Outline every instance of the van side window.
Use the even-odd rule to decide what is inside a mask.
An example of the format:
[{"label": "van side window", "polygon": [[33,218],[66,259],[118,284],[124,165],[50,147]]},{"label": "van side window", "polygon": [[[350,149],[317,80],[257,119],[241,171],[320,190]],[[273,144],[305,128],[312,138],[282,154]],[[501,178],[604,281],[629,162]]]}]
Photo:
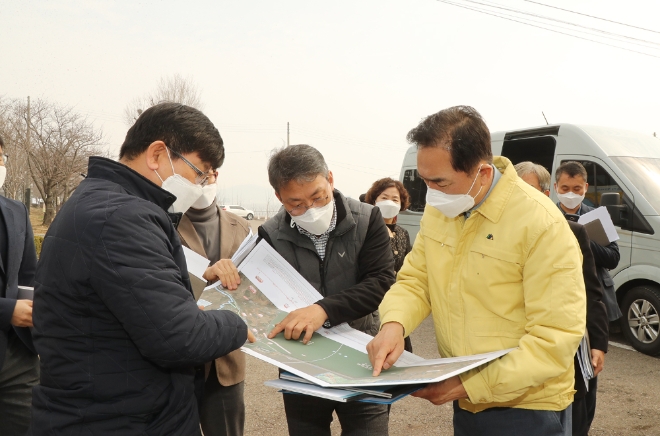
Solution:
[{"label": "van side window", "polygon": [[409,169],[404,172],[404,177],[403,184],[410,196],[411,203],[409,209],[410,211],[423,212],[426,202],[426,197],[427,187],[423,180],[419,177],[416,169]]},{"label": "van side window", "polygon": [[530,161],[543,166],[551,173],[554,159],[556,144],[556,139],[552,136],[540,136],[536,137],[517,139],[505,139],[502,146],[501,155],[508,158],[514,165],[524,161]]},{"label": "van side window", "polygon": [[[625,194],[618,184],[602,166],[591,161],[579,161],[585,168],[588,174],[587,183],[589,184],[585,198],[585,203],[592,207],[596,207],[600,206],[600,198],[603,193],[617,193],[620,195],[622,203],[625,202]],[[562,161],[563,163],[567,161]]]}]

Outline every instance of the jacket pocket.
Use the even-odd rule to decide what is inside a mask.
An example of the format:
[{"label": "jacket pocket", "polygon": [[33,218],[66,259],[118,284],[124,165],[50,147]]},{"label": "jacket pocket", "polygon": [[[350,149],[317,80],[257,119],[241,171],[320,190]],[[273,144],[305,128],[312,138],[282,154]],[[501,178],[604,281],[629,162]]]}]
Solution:
[{"label": "jacket pocket", "polygon": [[603,275],[603,283],[605,287],[612,287],[614,286],[614,282],[609,273],[607,273]]}]

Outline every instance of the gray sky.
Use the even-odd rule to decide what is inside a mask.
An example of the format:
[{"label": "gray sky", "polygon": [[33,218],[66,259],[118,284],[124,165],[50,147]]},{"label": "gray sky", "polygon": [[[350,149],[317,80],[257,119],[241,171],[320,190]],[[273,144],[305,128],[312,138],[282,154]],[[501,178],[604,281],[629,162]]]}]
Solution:
[{"label": "gray sky", "polygon": [[[551,123],[564,122],[594,124],[660,134],[660,47],[630,39],[628,43],[579,35],[658,56],[652,57],[586,41],[429,0],[238,1],[133,1],[83,0],[36,1],[0,0],[0,95],[11,98],[43,98],[73,106],[103,128],[108,148],[116,154],[126,131],[121,115],[127,103],[153,89],[160,77],[177,73],[192,78],[202,91],[204,111],[222,132],[228,154],[218,182],[226,189],[243,185],[268,186],[265,168],[269,150],[286,142],[286,121],[291,122],[291,143],[309,143],[322,151],[335,175],[337,188],[356,197],[382,176],[397,177],[407,144],[404,136],[423,117],[451,105],[470,104],[481,112],[492,131],[544,125],[543,110]],[[656,0],[540,0],[541,2],[659,31],[660,3]],[[520,0],[478,0],[660,43],[660,33],[647,32],[570,14]],[[471,7],[479,5],[452,0]]]}]

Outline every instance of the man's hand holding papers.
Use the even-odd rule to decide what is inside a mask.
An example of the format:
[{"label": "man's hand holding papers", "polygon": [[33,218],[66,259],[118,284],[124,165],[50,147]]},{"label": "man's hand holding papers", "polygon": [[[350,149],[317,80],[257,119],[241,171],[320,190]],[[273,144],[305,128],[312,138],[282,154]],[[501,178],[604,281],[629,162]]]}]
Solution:
[{"label": "man's hand holding papers", "polygon": [[221,284],[227,289],[232,290],[236,290],[240,282],[239,272],[231,259],[222,259],[207,268],[202,277],[209,282],[213,282],[220,280]]},{"label": "man's hand holding papers", "polygon": [[598,376],[599,373],[603,370],[604,366],[605,354],[603,351],[591,348],[592,365],[594,369],[594,376]]},{"label": "man's hand holding papers", "polygon": [[441,405],[451,401],[465,398],[469,398],[458,375],[436,383],[432,383],[410,395],[425,399],[436,405]]},{"label": "man's hand holding papers", "polygon": [[328,318],[324,309],[315,303],[310,306],[292,311],[272,329],[268,336],[269,340],[273,338],[279,333],[283,331],[285,339],[289,339],[298,340],[304,330],[305,334],[303,340],[303,344],[307,344],[311,339],[314,332],[320,328]]},{"label": "man's hand holding papers", "polygon": [[373,377],[380,375],[381,370],[386,370],[393,366],[404,351],[404,329],[402,325],[397,322],[390,322],[383,325],[380,331],[373,340],[369,342],[366,348],[368,353],[369,359],[373,367]]}]

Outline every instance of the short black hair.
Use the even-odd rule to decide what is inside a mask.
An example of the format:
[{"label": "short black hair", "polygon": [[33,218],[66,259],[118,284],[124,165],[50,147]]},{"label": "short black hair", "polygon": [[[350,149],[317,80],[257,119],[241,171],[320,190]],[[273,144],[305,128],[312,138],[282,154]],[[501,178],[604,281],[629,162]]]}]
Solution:
[{"label": "short black hair", "polygon": [[455,106],[440,111],[425,118],[407,134],[407,140],[419,148],[432,147],[443,147],[450,153],[452,169],[469,174],[481,160],[492,164],[492,155],[490,133],[481,115],[473,108],[469,106]]},{"label": "short black hair", "polygon": [[306,144],[289,145],[272,151],[268,164],[268,172],[269,182],[276,192],[293,180],[300,182],[310,182],[320,175],[327,179],[329,176],[329,170],[322,154],[315,148]]},{"label": "short black hair", "polygon": [[586,170],[582,164],[578,162],[574,161],[568,161],[563,163],[556,169],[555,174],[555,182],[558,182],[562,174],[567,174],[571,178],[581,176],[584,180],[586,184],[588,175]]},{"label": "short black hair", "polygon": [[[219,132],[208,118],[200,111],[192,107],[177,103],[165,102],[151,107],[144,111],[128,131],[124,142],[121,147],[119,157],[131,160],[145,152],[151,143],[158,140],[162,141],[172,150],[180,154],[197,153],[202,161],[209,164],[215,169],[221,167],[224,161],[225,153],[222,139]],[[171,159],[176,159],[175,155],[171,153]]]}]

